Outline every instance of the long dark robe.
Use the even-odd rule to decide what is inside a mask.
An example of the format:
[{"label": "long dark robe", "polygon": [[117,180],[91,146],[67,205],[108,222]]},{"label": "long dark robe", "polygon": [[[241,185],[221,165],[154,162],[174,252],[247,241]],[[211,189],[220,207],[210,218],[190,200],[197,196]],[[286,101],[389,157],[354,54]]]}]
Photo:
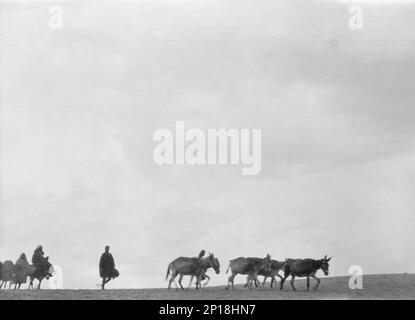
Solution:
[{"label": "long dark robe", "polygon": [[99,264],[100,274],[101,278],[110,278],[118,276],[115,267],[114,259],[111,253],[108,253],[104,252],[101,256]]}]

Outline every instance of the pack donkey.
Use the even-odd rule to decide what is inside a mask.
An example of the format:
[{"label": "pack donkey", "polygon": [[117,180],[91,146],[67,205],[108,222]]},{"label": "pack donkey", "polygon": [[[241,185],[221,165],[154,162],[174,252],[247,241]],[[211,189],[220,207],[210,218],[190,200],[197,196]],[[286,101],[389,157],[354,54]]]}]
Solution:
[{"label": "pack donkey", "polygon": [[179,284],[182,290],[184,288],[182,285],[182,280],[184,275],[189,275],[196,278],[196,289],[201,288],[201,282],[206,276],[205,274],[208,269],[213,268],[218,275],[220,272],[220,265],[218,260],[213,253],[209,253],[209,256],[203,259],[200,254],[199,257],[179,257],[172,261],[168,266],[166,276],[167,281],[171,271],[171,275],[168,286],[168,289],[170,289],[172,284],[177,276],[179,275]]},{"label": "pack donkey", "polygon": [[43,261],[39,265],[35,266],[36,265],[29,265],[27,274],[30,278],[29,286],[28,289],[33,289],[34,287],[33,282],[36,278],[38,280],[38,284],[37,289],[40,289],[41,285],[43,279],[48,279],[53,276],[53,274],[55,271],[52,265],[49,261],[49,257],[45,257]]},{"label": "pack donkey", "polygon": [[237,258],[230,261],[229,266],[226,272],[227,274],[230,268],[232,274],[228,279],[228,284],[226,288],[228,290],[231,284],[234,290],[234,279],[237,274],[248,275],[248,279],[251,279],[252,281],[248,281],[249,288],[252,288],[252,282],[258,283],[257,275],[259,271],[263,269],[267,272],[271,272],[271,258],[269,254],[265,258],[247,257],[249,258],[241,257]]},{"label": "pack donkey", "polygon": [[[283,277],[279,274],[279,271],[283,271],[286,263],[287,262],[283,261],[271,260],[271,266],[270,270],[268,270],[264,268],[258,271],[257,275],[259,276],[263,276],[264,277],[263,281],[262,286],[265,286],[266,281],[269,276],[271,278],[271,282],[270,286],[271,288],[273,287],[273,283],[277,283],[275,276],[280,277],[280,281]],[[253,279],[248,275],[247,278],[247,283],[243,286],[247,287],[250,283],[252,281],[254,281],[256,287],[258,287],[259,283]]]},{"label": "pack donkey", "polygon": [[329,263],[328,263],[331,259],[326,256],[322,259],[317,260],[311,259],[286,259],[286,263],[284,267],[284,276],[281,280],[280,290],[283,290],[283,286],[286,279],[291,275],[291,279],[290,283],[293,290],[296,291],[296,289],[294,285],[295,277],[307,277],[307,291],[309,291],[310,283],[310,277],[314,278],[318,282],[314,288],[316,291],[321,281],[316,275],[316,272],[321,269],[327,277],[329,273]]}]

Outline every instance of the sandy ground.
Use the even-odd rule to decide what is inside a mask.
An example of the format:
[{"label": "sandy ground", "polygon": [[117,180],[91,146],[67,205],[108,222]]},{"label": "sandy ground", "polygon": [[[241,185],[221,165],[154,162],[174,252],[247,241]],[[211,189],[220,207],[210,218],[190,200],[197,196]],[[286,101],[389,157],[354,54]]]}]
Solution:
[{"label": "sandy ground", "polygon": [[232,290],[225,290],[224,287],[205,287],[201,290],[189,289],[191,290],[165,289],[137,289],[99,290],[12,290],[0,290],[0,299],[170,299],[174,300],[187,299],[228,299],[232,300],[243,299],[352,299],[415,299],[415,275],[411,274],[397,274],[393,275],[365,275],[363,281],[363,290],[350,290],[348,286],[349,277],[343,277],[323,278],[318,291],[313,291],[307,292],[304,279],[296,281],[297,292],[292,291],[288,282],[284,285],[284,290],[270,289],[269,287],[251,290],[239,286]]}]

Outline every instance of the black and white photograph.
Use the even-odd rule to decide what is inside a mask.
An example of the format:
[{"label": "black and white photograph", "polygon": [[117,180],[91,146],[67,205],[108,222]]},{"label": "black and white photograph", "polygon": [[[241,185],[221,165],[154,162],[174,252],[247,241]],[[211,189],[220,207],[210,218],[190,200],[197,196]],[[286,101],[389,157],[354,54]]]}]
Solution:
[{"label": "black and white photograph", "polygon": [[[206,314],[255,314],[255,300],[415,300],[415,0],[11,0],[0,0],[0,300],[164,300],[157,312],[162,316]],[[187,302],[218,301],[198,309]],[[221,301],[233,301],[233,306],[221,305]]]}]

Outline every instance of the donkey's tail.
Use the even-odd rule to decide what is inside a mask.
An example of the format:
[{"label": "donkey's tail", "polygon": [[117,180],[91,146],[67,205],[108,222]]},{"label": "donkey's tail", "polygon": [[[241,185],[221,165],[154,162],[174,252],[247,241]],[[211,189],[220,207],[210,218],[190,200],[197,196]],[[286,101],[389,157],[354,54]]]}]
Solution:
[{"label": "donkey's tail", "polygon": [[226,274],[227,274],[229,270],[231,265],[229,263],[228,269],[227,267]]},{"label": "donkey's tail", "polygon": [[167,272],[166,275],[165,280],[167,280],[170,273],[171,268],[171,264],[169,264],[167,268]]}]

